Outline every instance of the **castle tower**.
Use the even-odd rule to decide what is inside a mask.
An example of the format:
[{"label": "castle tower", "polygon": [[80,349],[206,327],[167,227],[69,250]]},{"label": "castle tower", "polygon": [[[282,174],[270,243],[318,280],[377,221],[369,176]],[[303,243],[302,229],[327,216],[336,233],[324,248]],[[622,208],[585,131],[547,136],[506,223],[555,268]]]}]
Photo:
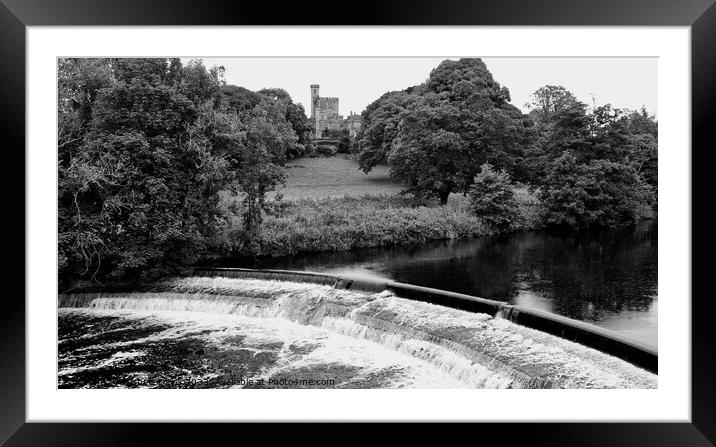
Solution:
[{"label": "castle tower", "polygon": [[311,118],[317,118],[317,111],[319,99],[319,84],[310,84],[311,94]]}]

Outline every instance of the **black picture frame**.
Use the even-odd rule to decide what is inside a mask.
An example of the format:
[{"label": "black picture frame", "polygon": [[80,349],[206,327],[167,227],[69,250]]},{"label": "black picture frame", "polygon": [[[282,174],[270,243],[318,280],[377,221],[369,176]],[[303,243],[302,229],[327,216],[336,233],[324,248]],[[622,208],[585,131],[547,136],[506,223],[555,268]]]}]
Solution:
[{"label": "black picture frame", "polygon": [[[445,0],[430,3],[405,0],[364,1],[342,11],[332,2],[298,2],[278,5],[271,2],[204,0],[200,1],[182,0],[0,0],[0,103],[4,166],[2,177],[5,204],[1,219],[6,251],[0,259],[5,294],[0,313],[0,441],[9,445],[117,445],[153,443],[152,435],[161,434],[163,443],[209,443],[214,436],[237,440],[237,428],[231,424],[215,424],[211,428],[192,424],[25,423],[25,300],[25,252],[24,241],[28,237],[25,210],[25,38],[27,26],[186,25],[520,25],[619,26],[691,26],[692,100],[692,203],[708,203],[709,185],[706,181],[707,158],[713,146],[709,138],[716,96],[714,61],[716,53],[716,9],[713,0],[528,0],[477,1]],[[489,424],[466,428],[475,437],[538,445],[595,445],[701,446],[716,445],[716,333],[711,327],[713,307],[711,294],[698,292],[710,267],[706,255],[713,245],[707,242],[692,247],[692,423],[603,423]],[[341,438],[368,441],[364,425],[340,426]],[[315,439],[317,428],[293,426],[283,437]],[[401,432],[419,436],[444,430],[425,425],[413,425]],[[697,220],[692,211],[692,233],[706,241],[706,219]],[[269,439],[282,432],[264,426],[258,429]],[[246,427],[240,428],[241,440],[247,440]]]}]

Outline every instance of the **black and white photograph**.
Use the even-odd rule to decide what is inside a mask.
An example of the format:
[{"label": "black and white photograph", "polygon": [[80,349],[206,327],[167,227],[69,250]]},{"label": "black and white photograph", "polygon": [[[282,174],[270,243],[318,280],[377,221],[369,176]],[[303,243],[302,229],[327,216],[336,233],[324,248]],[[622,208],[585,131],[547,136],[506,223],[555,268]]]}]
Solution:
[{"label": "black and white photograph", "polygon": [[327,438],[334,427],[340,439],[371,440],[371,423],[400,423],[402,444],[429,434],[456,439],[462,426],[476,442],[495,437],[508,446],[713,446],[716,439],[713,301],[705,288],[711,253],[702,218],[709,203],[713,112],[716,101],[714,0],[586,1],[533,0],[412,2],[393,0],[355,4],[285,4],[233,1],[0,0],[0,95],[4,156],[4,297],[0,322],[0,445],[69,445],[222,444],[275,432],[289,440]]},{"label": "black and white photograph", "polygon": [[485,389],[658,389],[658,308],[659,120],[656,57],[68,57],[57,57],[57,388],[62,389],[383,389]]}]

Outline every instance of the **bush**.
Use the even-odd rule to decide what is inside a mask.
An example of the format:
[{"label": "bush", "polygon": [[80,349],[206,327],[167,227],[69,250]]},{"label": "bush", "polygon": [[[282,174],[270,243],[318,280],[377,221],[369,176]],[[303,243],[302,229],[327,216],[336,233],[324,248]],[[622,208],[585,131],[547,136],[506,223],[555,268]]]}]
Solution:
[{"label": "bush", "polygon": [[[361,197],[339,197],[320,199],[304,199],[293,201],[282,201],[280,212],[266,215],[255,241],[248,242],[246,234],[242,233],[238,221],[229,224],[215,242],[223,255],[244,256],[262,255],[273,256],[289,255],[301,252],[331,251],[410,244],[436,240],[468,238],[496,233],[497,229],[489,227],[484,220],[474,215],[467,198],[455,194],[445,206],[439,206],[435,201],[395,195],[368,195]],[[518,219],[522,229],[532,229],[538,222],[530,217],[533,198],[530,196],[518,201],[521,212],[528,214]]]},{"label": "bush", "polygon": [[321,156],[331,156],[335,155],[338,151],[337,147],[333,145],[329,144],[318,144],[315,148],[315,153]]},{"label": "bush", "polygon": [[350,138],[346,135],[341,138],[338,144],[337,150],[339,152],[337,153],[348,154],[351,152],[351,142]]},{"label": "bush", "polygon": [[509,176],[506,171],[495,171],[490,164],[486,163],[481,166],[481,172],[475,176],[474,182],[469,191],[470,205],[473,212],[484,220],[489,226],[502,231],[512,228],[517,221],[520,215]]}]

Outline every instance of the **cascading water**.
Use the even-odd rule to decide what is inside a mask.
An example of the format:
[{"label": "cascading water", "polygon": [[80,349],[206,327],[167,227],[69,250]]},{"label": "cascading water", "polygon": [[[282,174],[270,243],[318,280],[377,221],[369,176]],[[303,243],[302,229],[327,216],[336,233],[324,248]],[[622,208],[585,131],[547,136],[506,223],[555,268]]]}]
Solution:
[{"label": "cascading water", "polygon": [[[193,277],[163,282],[148,292],[60,294],[60,386],[75,387],[143,386],[174,387],[266,386],[347,387],[598,388],[655,388],[658,377],[619,359],[551,335],[532,330],[486,314],[476,314],[396,297],[389,293],[361,294],[314,284],[244,279]],[[334,382],[308,383],[309,378]],[[291,382],[290,377],[306,380]]]}]

